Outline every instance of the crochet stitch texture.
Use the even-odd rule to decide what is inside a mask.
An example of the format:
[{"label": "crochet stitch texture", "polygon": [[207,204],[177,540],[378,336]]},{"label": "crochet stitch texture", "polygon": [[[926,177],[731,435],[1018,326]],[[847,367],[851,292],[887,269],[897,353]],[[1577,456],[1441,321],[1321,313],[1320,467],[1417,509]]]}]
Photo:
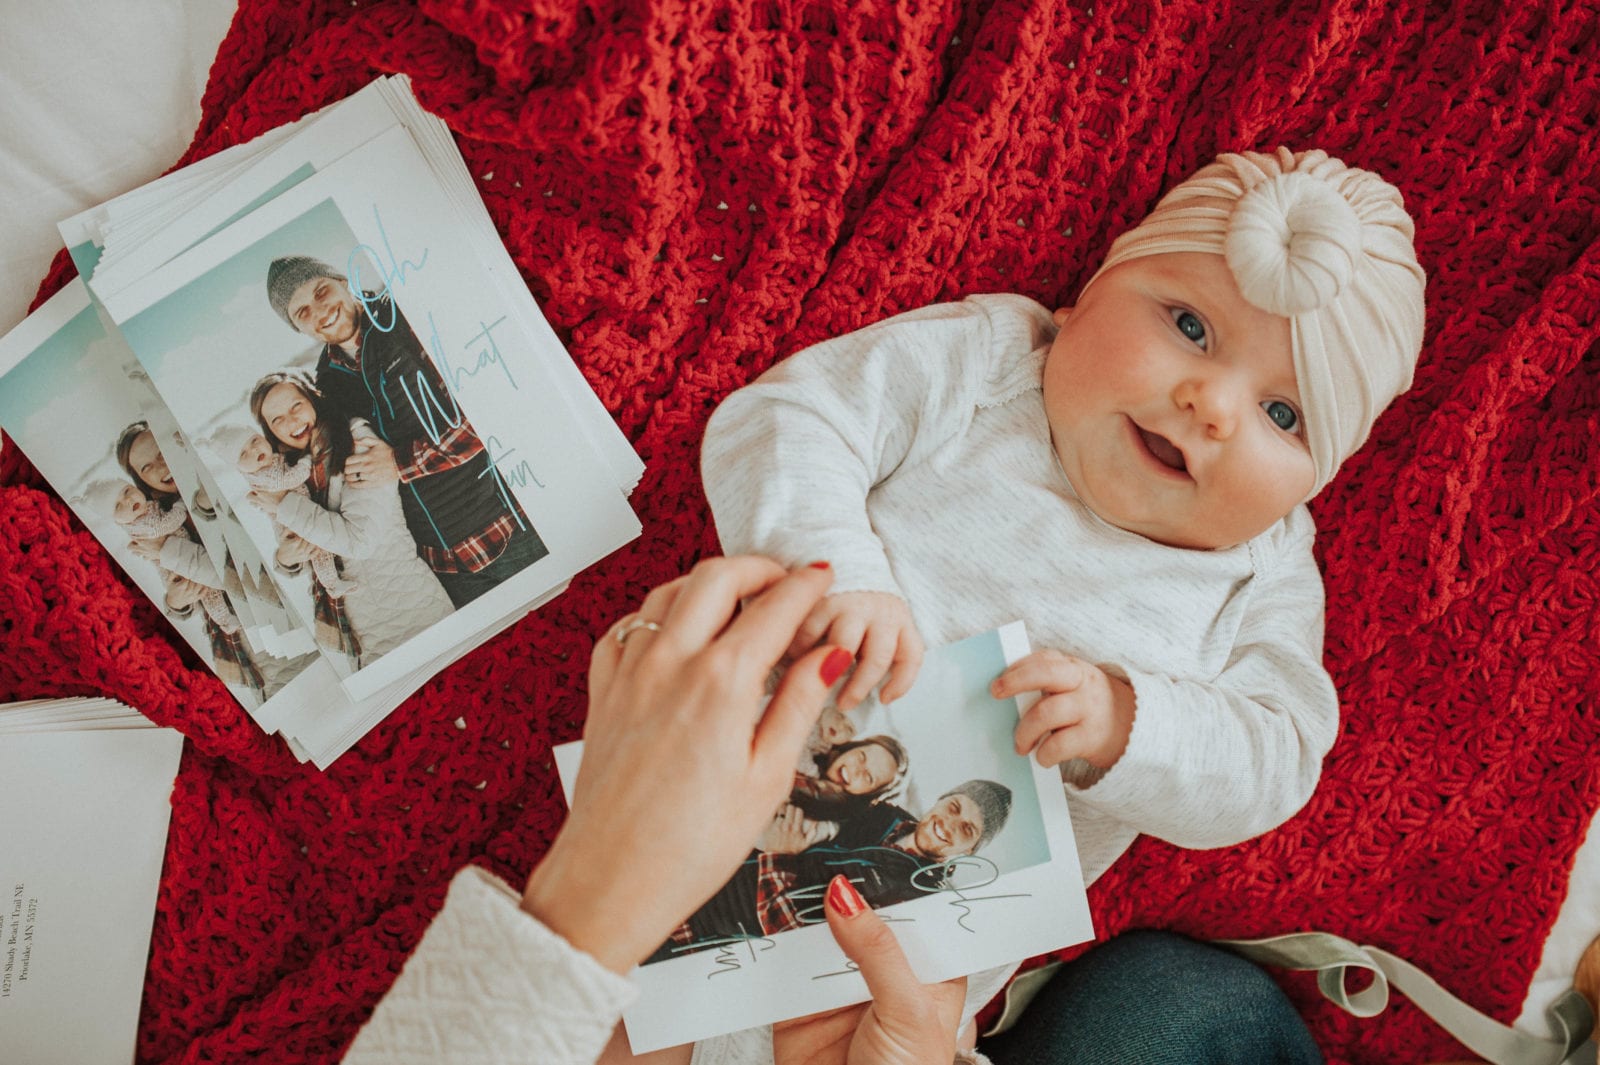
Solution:
[{"label": "crochet stitch texture", "polygon": [[[564,816],[549,748],[581,734],[588,644],[647,590],[716,548],[696,472],[699,434],[716,401],[787,353],[907,308],[977,292],[1019,291],[1053,305],[1068,303],[1111,243],[1172,185],[1222,150],[1321,147],[1403,189],[1430,282],[1427,339],[1415,382],[1313,506],[1328,591],[1328,665],[1343,695],[1344,728],[1309,807],[1267,838],[1217,852],[1184,852],[1144,839],[1090,893],[1101,936],[1138,925],[1241,938],[1317,926],[1415,959],[1452,991],[1506,1021],[1516,1014],[1600,791],[1596,586],[1600,481],[1600,78],[1596,4],[1145,1],[859,3],[854,0],[422,0],[244,0],[216,59],[189,162],[341,98],[382,72],[408,73],[423,104],[449,122],[505,241],[557,333],[650,466],[634,499],[646,529],[638,541],[578,577],[564,596],[430,682],[326,773],[302,766],[250,722],[8,442],[0,463],[0,698],[105,693],[186,734],[137,1046],[140,1062],[334,1062],[422,934],[456,868],[474,861],[518,882],[542,855]],[[1320,1003],[1308,978],[1285,981],[1333,1063],[1424,1062],[1463,1052],[1403,999],[1378,1020],[1357,1022]],[[40,293],[53,292],[71,272],[62,255]]]}]

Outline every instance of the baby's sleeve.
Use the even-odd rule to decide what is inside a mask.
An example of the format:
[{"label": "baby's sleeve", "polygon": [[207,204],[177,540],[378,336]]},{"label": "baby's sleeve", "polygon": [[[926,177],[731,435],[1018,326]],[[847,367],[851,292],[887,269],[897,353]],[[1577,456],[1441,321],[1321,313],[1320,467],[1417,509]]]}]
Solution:
[{"label": "baby's sleeve", "polygon": [[394,491],[386,486],[346,489],[340,509],[334,510],[318,505],[309,496],[290,492],[284,497],[277,512],[277,521],[315,547],[344,558],[363,558],[372,556],[382,543],[382,522],[387,510],[383,505],[383,493]]},{"label": "baby's sleeve", "polygon": [[1338,695],[1322,663],[1324,590],[1311,549],[1313,529],[1302,507],[1292,524],[1301,530],[1275,556],[1271,569],[1252,578],[1249,603],[1224,669],[1210,683],[1127,670],[1138,703],[1125,754],[1101,777],[1064,775],[1076,800],[1106,812],[1139,831],[1191,849],[1231,846],[1273,829],[1297,813],[1310,798],[1338,730]]},{"label": "baby's sleeve", "polygon": [[708,424],[702,452],[702,478],[724,552],[765,554],[790,567],[818,560],[830,561],[836,576],[833,592],[880,591],[900,594],[882,544],[870,524],[865,501],[870,490],[961,432],[969,422],[989,372],[990,323],[981,302],[970,301],[926,307],[816,345],[787,358],[721,403]]},{"label": "baby's sleeve", "polygon": [[208,588],[223,588],[223,582],[217,573],[210,556],[201,545],[178,533],[167,535],[161,545],[158,566],[162,569]]}]

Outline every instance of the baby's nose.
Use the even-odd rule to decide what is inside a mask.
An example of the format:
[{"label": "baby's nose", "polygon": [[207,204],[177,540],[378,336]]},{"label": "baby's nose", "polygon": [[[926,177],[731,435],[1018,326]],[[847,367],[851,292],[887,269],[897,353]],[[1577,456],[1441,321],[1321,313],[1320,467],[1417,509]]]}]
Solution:
[{"label": "baby's nose", "polygon": [[1219,375],[1207,378],[1191,377],[1180,384],[1174,395],[1175,401],[1199,420],[1208,436],[1214,439],[1225,439],[1231,436],[1237,427],[1240,415],[1241,404],[1245,402],[1242,388],[1225,376]]}]

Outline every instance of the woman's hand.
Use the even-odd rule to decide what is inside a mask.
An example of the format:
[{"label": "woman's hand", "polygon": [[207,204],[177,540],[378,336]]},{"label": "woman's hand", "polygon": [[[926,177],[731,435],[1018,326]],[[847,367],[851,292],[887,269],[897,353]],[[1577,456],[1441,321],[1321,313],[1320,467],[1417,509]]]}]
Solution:
[{"label": "woman's hand", "polygon": [[316,550],[315,546],[291,530],[284,530],[274,557],[277,564],[281,567],[292,570],[308,563]]},{"label": "woman's hand", "polygon": [[346,460],[343,471],[346,482],[354,486],[365,487],[393,484],[399,482],[399,472],[394,450],[383,440],[374,437],[364,441],[358,440],[354,451]]},{"label": "woman's hand", "polygon": [[1040,765],[1049,768],[1073,758],[1082,758],[1098,768],[1108,769],[1119,760],[1127,746],[1135,714],[1135,693],[1129,683],[1084,660],[1053,650],[1041,650],[1030,654],[1012,664],[989,687],[995,699],[1006,699],[1027,691],[1040,691],[1043,696],[1023,714],[1014,733],[1014,745],[1018,754],[1033,754]]},{"label": "woman's hand", "polygon": [[882,592],[854,592],[828,596],[811,611],[791,644],[790,653],[798,656],[823,639],[852,653],[858,661],[854,671],[835,701],[839,709],[847,711],[858,705],[887,674],[887,679],[879,698],[886,705],[911,690],[926,650],[906,602],[898,596]]},{"label": "woman's hand", "polygon": [[206,588],[197,582],[174,574],[167,574],[167,590],[165,596],[165,603],[169,610],[186,611],[205,594]]},{"label": "woman's hand", "polygon": [[793,1065],[817,1063],[857,1065],[943,1065],[953,1060],[966,983],[965,977],[931,986],[918,982],[889,926],[871,910],[846,878],[838,875],[830,884],[824,904],[829,927],[842,950],[858,967],[872,995],[871,1002],[773,1025],[774,1065]]},{"label": "woman's hand", "polygon": [[743,557],[702,561],[690,574],[650,592],[638,612],[619,621],[596,644],[591,661],[585,747],[567,822],[527,885],[522,906],[577,947],[622,973],[647,956],[733,873],[792,786],[794,763],[833,681],[850,664],[847,652],[822,646],[794,663],[763,710],[764,681],[793,638],[795,630],[832,582],[825,563],[788,572],[765,558]]},{"label": "woman's hand", "polygon": [[282,501],[287,493],[283,491],[269,491],[258,489],[252,489],[246,496],[247,501],[263,511],[271,518],[275,518],[280,507]]}]

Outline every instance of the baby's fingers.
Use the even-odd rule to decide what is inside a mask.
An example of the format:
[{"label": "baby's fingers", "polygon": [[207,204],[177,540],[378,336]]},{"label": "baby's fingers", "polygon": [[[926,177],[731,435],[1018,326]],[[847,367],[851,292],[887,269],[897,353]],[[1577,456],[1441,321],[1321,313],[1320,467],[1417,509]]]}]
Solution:
[{"label": "baby's fingers", "polygon": [[1013,663],[990,685],[990,693],[997,699],[1010,698],[1023,692],[1040,691],[1048,694],[1074,691],[1082,685],[1087,677],[1089,667],[1079,659],[1059,651],[1044,650],[1035,652]]},{"label": "baby's fingers", "polygon": [[1022,716],[1014,732],[1014,746],[1018,754],[1028,754],[1053,732],[1059,729],[1069,729],[1081,723],[1081,715],[1075,701],[1070,695],[1052,695],[1037,702]]},{"label": "baby's fingers", "polygon": [[1057,730],[1046,737],[1034,752],[1034,758],[1042,768],[1051,768],[1071,759],[1085,757],[1092,743],[1084,725],[1076,725]]},{"label": "baby's fingers", "polygon": [[805,654],[817,645],[828,631],[834,620],[837,610],[837,606],[825,598],[814,606],[796,631],[785,655],[786,659],[792,661]]},{"label": "baby's fingers", "polygon": [[924,644],[915,627],[909,625],[901,630],[895,658],[887,680],[880,694],[881,701],[885,704],[891,703],[907,693],[914,684],[924,657]]},{"label": "baby's fingers", "polygon": [[[840,710],[848,711],[861,702],[885,675],[894,659],[898,642],[896,629],[880,623],[868,627],[858,653],[856,668],[837,698],[836,704]],[[840,639],[841,646],[848,646]]]}]

